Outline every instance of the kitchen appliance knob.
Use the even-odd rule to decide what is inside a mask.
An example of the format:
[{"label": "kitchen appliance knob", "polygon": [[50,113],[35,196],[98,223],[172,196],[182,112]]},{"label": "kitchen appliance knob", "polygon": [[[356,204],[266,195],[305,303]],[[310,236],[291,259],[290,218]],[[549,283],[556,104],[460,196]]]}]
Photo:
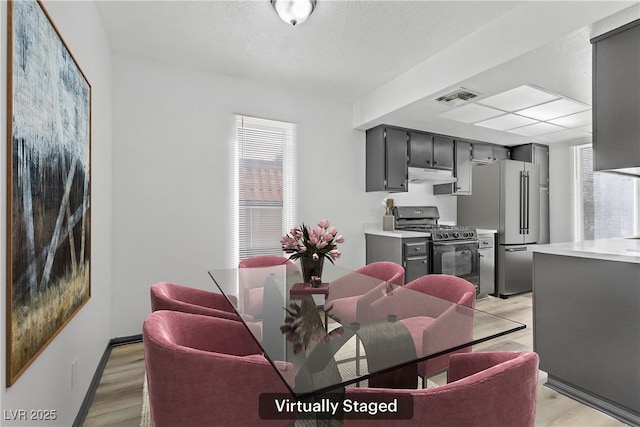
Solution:
[{"label": "kitchen appliance knob", "polygon": [[442,234],[438,234],[440,233],[436,234],[435,233],[435,237],[438,239],[441,239],[442,238]]},{"label": "kitchen appliance knob", "polygon": [[454,238],[459,238],[460,236],[461,235],[457,232],[454,232],[453,235]]},{"label": "kitchen appliance knob", "polygon": [[444,238],[448,238],[449,236],[449,234],[448,233],[444,233],[443,236]]}]

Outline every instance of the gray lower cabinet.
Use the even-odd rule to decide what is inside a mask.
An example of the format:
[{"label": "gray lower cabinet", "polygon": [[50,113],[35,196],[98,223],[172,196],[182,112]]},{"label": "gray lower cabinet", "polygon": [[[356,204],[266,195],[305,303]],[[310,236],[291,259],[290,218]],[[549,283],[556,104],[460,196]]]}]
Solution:
[{"label": "gray lower cabinet", "polygon": [[366,263],[369,264],[373,262],[384,261],[394,262],[405,267],[405,284],[429,273],[429,265],[428,246],[426,238],[403,238],[372,234],[365,234],[366,246]]},{"label": "gray lower cabinet", "polygon": [[480,262],[479,265],[480,280],[478,298],[480,298],[495,293],[495,233],[482,234],[478,233]]},{"label": "gray lower cabinet", "polygon": [[383,191],[404,192],[408,191],[407,143],[408,134],[405,129],[383,126],[379,126],[366,131],[366,191]]},{"label": "gray lower cabinet", "polygon": [[533,318],[534,350],[540,355],[540,369],[548,373],[548,386],[583,401],[632,425],[640,426],[640,263],[635,263],[534,252],[533,257]]},{"label": "gray lower cabinet", "polygon": [[593,44],[593,166],[595,171],[614,170],[640,175],[640,19],[591,40]]}]

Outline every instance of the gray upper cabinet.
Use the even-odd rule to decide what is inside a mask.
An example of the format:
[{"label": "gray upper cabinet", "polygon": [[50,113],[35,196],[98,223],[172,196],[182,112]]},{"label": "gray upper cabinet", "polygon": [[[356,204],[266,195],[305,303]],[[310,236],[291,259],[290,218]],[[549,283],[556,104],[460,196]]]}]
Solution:
[{"label": "gray upper cabinet", "polygon": [[431,168],[433,161],[433,135],[421,132],[409,131],[408,152],[409,158],[408,165],[412,167]]},{"label": "gray upper cabinet", "polygon": [[491,144],[480,143],[474,142],[472,146],[472,160],[476,162],[489,163],[493,163],[493,148]]},{"label": "gray upper cabinet", "polygon": [[493,157],[493,162],[501,160],[510,159],[510,152],[508,148],[503,146],[492,145]]},{"label": "gray upper cabinet", "polygon": [[446,170],[453,170],[454,162],[454,143],[452,138],[444,136],[433,135],[433,163],[432,168]]},{"label": "gray upper cabinet", "polygon": [[381,125],[366,131],[366,191],[381,191],[406,192],[408,187],[407,148],[408,132],[404,129]]},{"label": "gray upper cabinet", "polygon": [[433,187],[433,191],[435,195],[447,194],[460,195],[471,195],[471,144],[469,141],[459,140],[455,140],[455,162],[453,171],[457,181],[453,183],[435,184]]},{"label": "gray upper cabinet", "polygon": [[449,137],[431,134],[415,131],[409,131],[409,139],[408,146],[409,160],[408,165],[411,167],[416,167],[434,169],[453,170],[453,139]]},{"label": "gray upper cabinet", "polygon": [[493,144],[477,142],[473,142],[472,147],[472,155],[471,157],[472,161],[480,163],[492,163],[496,161],[510,158],[509,154],[509,149],[506,147]]},{"label": "gray upper cabinet", "polygon": [[593,44],[593,129],[594,170],[615,170],[619,172],[640,175],[640,20],[636,20],[624,26],[590,40]]},{"label": "gray upper cabinet", "polygon": [[457,179],[456,186],[456,194],[461,195],[467,195],[471,194],[471,143],[467,141],[457,140],[455,142],[455,175]]}]

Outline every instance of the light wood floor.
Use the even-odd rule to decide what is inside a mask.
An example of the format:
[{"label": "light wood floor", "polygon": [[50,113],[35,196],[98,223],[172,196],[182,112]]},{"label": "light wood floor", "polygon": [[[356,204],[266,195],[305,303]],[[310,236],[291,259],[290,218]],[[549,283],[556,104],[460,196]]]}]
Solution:
[{"label": "light wood floor", "polygon": [[[144,357],[142,343],[119,346],[113,349],[85,422],[84,426],[101,426],[138,427],[140,423],[144,369]],[[626,425],[598,411],[545,387],[540,387],[538,395],[536,418],[536,426],[585,427],[609,427]],[[475,308],[526,324],[528,328],[473,347],[478,351],[491,351],[510,350],[517,351],[533,349],[532,321],[532,298],[530,293],[503,300],[491,297],[478,301]],[[438,384],[445,382],[443,374],[431,379]]]}]

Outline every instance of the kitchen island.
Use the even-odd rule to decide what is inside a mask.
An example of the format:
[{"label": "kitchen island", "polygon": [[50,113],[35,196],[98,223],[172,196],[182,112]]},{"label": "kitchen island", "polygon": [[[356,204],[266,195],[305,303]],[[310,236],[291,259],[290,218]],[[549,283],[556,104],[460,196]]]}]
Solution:
[{"label": "kitchen island", "polygon": [[603,239],[589,241],[530,246],[533,253],[533,310],[534,350],[540,355],[540,369],[548,373],[548,386],[609,414],[629,424],[640,426],[640,239]]}]

